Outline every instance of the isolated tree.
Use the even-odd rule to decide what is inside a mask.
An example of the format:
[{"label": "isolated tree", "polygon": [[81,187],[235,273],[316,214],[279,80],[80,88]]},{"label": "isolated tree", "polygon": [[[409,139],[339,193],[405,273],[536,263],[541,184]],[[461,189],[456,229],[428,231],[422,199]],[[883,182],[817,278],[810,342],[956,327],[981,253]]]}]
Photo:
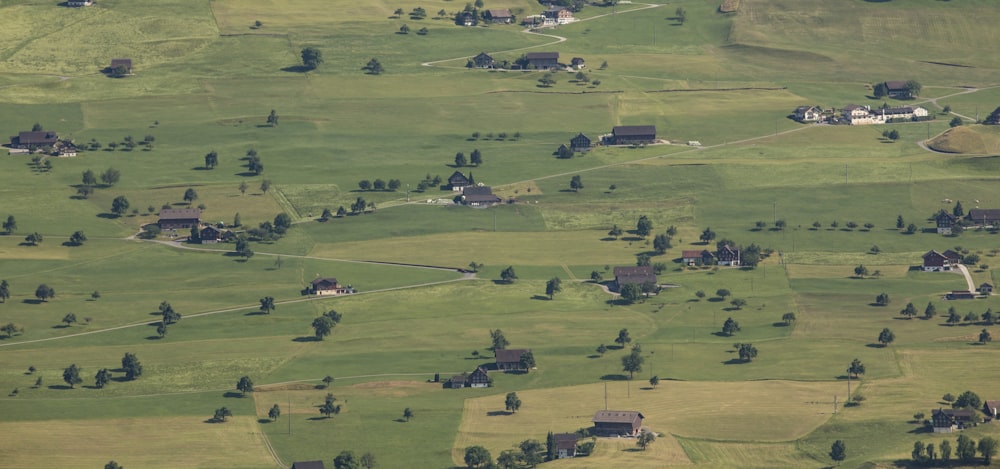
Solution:
[{"label": "isolated tree", "polygon": [[729,302],[731,305],[738,310],[741,310],[747,303],[748,302],[744,299],[740,298],[735,298]]},{"label": "isolated tree", "polygon": [[63,379],[66,383],[70,385],[71,389],[75,387],[76,384],[82,383],[82,380],[80,376],[80,369],[74,364],[64,370],[63,375]]},{"label": "isolated tree", "polygon": [[707,228],[700,234],[699,239],[706,244],[707,244],[716,238],[716,233],[709,228]]},{"label": "isolated tree", "polygon": [[128,210],[130,206],[128,199],[124,195],[119,195],[114,199],[112,203],[111,212],[115,215],[119,217],[123,216]]},{"label": "isolated tree", "polygon": [[76,231],[70,236],[69,241],[72,245],[78,246],[82,245],[87,239],[86,235],[81,231]]},{"label": "isolated tree", "polygon": [[315,337],[322,341],[324,337],[330,335],[335,325],[333,321],[328,317],[324,316],[321,316],[314,319],[312,323],[312,326],[314,330]]},{"label": "isolated tree", "polygon": [[332,400],[327,400],[319,409],[322,414],[327,418],[330,418],[332,415],[339,414],[341,410],[341,405],[334,405]]},{"label": "isolated tree", "polygon": [[183,200],[190,205],[194,201],[198,199],[198,195],[196,191],[192,188],[187,188],[183,196]]},{"label": "isolated tree", "polygon": [[518,278],[512,266],[508,266],[507,268],[503,269],[500,276],[502,281],[509,284],[514,282]]},{"label": "isolated tree", "polygon": [[626,355],[621,358],[623,372],[624,371],[629,372],[629,379],[631,380],[636,372],[641,372],[644,359],[635,349],[627,355]]},{"label": "isolated tree", "polygon": [[10,234],[17,230],[17,224],[14,215],[9,215],[6,220],[3,224],[3,229],[6,234]]},{"label": "isolated tree", "polygon": [[746,343],[740,343],[736,345],[740,359],[748,363],[758,356],[758,350],[752,344]]},{"label": "isolated tree", "polygon": [[12,322],[9,322],[0,327],[0,332],[6,333],[8,337],[12,337],[16,333],[23,332],[23,328]]},{"label": "isolated tree", "polygon": [[912,302],[908,303],[900,313],[908,318],[911,318],[917,314],[917,310]]},{"label": "isolated tree", "polygon": [[264,179],[261,181],[260,188],[261,192],[266,194],[271,186],[271,181],[268,179]]},{"label": "isolated tree", "polygon": [[470,158],[469,160],[470,164],[474,165],[478,167],[483,163],[482,155],[479,149],[474,149],[470,154]]},{"label": "isolated tree", "polygon": [[218,153],[214,150],[204,155],[204,167],[207,169],[214,169],[218,164]]},{"label": "isolated tree", "polygon": [[125,469],[121,466],[116,462],[112,460],[107,463],[104,467],[104,469]]},{"label": "isolated tree", "polygon": [[584,188],[582,181],[581,176],[575,174],[571,179],[570,184],[570,188],[574,190],[575,192],[579,192],[580,189]]},{"label": "isolated tree", "polygon": [[514,413],[519,409],[522,403],[518,396],[517,396],[516,392],[511,392],[506,395],[505,400],[505,407],[507,411]]},{"label": "isolated tree", "polygon": [[280,417],[281,413],[281,412],[280,408],[278,404],[274,404],[270,409],[268,413],[268,415],[269,419],[273,421],[278,420],[276,419]]},{"label": "isolated tree", "polygon": [[656,253],[661,255],[665,253],[667,249],[671,248],[671,238],[666,234],[657,234],[654,238],[653,243],[654,249]]},{"label": "isolated tree", "polygon": [[217,422],[226,422],[227,417],[232,416],[232,412],[226,407],[223,407],[216,409],[214,413],[213,420]]},{"label": "isolated tree", "polygon": [[269,114],[266,121],[268,126],[275,127],[279,124],[278,123],[279,117],[276,112],[276,110],[272,109]]},{"label": "isolated tree", "polygon": [[335,379],[331,376],[327,375],[321,380],[324,384],[324,388],[328,388],[334,380]]},{"label": "isolated tree", "polygon": [[35,293],[35,297],[44,303],[49,298],[55,297],[55,290],[51,287],[45,284],[40,284],[36,289]]},{"label": "isolated tree", "polygon": [[32,246],[36,246],[44,240],[43,235],[37,232],[34,232],[29,234],[24,238],[26,243]]},{"label": "isolated tree", "polygon": [[374,469],[377,465],[376,459],[374,454],[370,452],[365,452],[361,457],[359,461],[361,466],[366,469]]},{"label": "isolated tree", "polygon": [[915,224],[911,223],[906,227],[906,234],[913,234],[917,232],[918,228]]},{"label": "isolated tree", "polygon": [[685,23],[686,19],[686,12],[682,7],[678,7],[675,11],[675,18],[678,23],[682,25]]},{"label": "isolated tree", "polygon": [[77,318],[75,314],[76,313],[67,313],[64,317],[61,322],[65,323],[67,325],[65,326],[69,326],[73,323],[77,323]]},{"label": "isolated tree", "polygon": [[125,372],[127,380],[134,380],[142,375],[143,369],[141,363],[135,354],[126,352],[121,359],[121,369]]},{"label": "isolated tree", "polygon": [[926,319],[930,319],[937,315],[936,306],[932,303],[934,302],[928,302],[927,306],[925,307],[924,316]]},{"label": "isolated tree", "polygon": [[893,332],[888,328],[884,328],[878,335],[878,342],[884,347],[890,344],[895,341],[895,336]]},{"label": "isolated tree", "polygon": [[608,232],[608,235],[613,237],[616,239],[623,234],[623,230],[620,228],[615,224],[612,229]]},{"label": "isolated tree", "polygon": [[738,322],[729,317],[724,323],[722,327],[722,332],[728,336],[733,336],[736,332],[740,331],[740,326]]},{"label": "isolated tree", "polygon": [[259,299],[260,306],[260,310],[265,314],[270,314],[275,308],[274,298],[270,296],[267,296]]},{"label": "isolated tree", "polygon": [[648,431],[642,431],[637,439],[637,446],[645,451],[647,447],[655,441],[656,437],[655,433]]},{"label": "isolated tree", "polygon": [[546,282],[546,294],[551,301],[554,297],[554,295],[562,290],[561,285],[561,281],[558,277],[554,277]]},{"label": "isolated tree", "polygon": [[550,87],[558,82],[550,71],[549,73],[545,73],[542,77],[538,79],[539,84],[543,87]]},{"label": "isolated tree", "polygon": [[846,459],[846,447],[843,440],[836,440],[831,447],[830,455],[831,459],[835,461],[839,466],[839,463]]},{"label": "isolated tree", "polygon": [[608,349],[606,345],[602,344],[601,344],[596,348],[596,352],[603,356],[607,351]]},{"label": "isolated tree", "polygon": [[303,66],[308,70],[314,70],[323,62],[322,53],[320,50],[314,47],[306,47],[301,50],[301,55]]},{"label": "isolated tree", "polygon": [[93,186],[86,185],[82,185],[77,188],[77,193],[81,198],[86,199],[92,194],[93,194],[94,190]]},{"label": "isolated tree", "polygon": [[95,376],[95,388],[101,389],[111,381],[112,376],[110,372],[107,368],[103,368],[99,370]]},{"label": "isolated tree", "polygon": [[403,412],[403,417],[406,422],[407,422],[411,421],[409,420],[414,417],[414,414],[412,410],[408,407],[406,407]]},{"label": "isolated tree", "polygon": [[333,463],[335,469],[359,469],[359,462],[351,450],[347,450],[342,451],[334,458]]},{"label": "isolated tree", "polygon": [[660,380],[657,375],[655,375],[650,378],[649,382],[651,386],[655,389],[657,385],[658,385]]},{"label": "isolated tree", "polygon": [[868,275],[869,272],[867,268],[863,265],[858,265],[854,270],[856,276],[863,278]]},{"label": "isolated tree", "polygon": [[879,306],[886,306],[890,303],[890,299],[888,294],[884,292],[880,293],[882,294],[877,295],[876,300],[876,304]]},{"label": "isolated tree", "polygon": [[989,342],[992,340],[990,332],[987,329],[983,328],[979,335],[979,339],[978,339],[980,344],[985,344]]},{"label": "isolated tree", "polygon": [[648,236],[652,232],[653,228],[653,224],[651,220],[645,215],[641,215],[638,219],[636,227],[636,232],[639,236],[644,237]]},{"label": "isolated tree", "polygon": [[782,317],[782,321],[787,325],[789,325],[796,320],[796,316],[794,312],[787,312],[789,313],[784,313]]},{"label": "isolated tree", "polygon": [[6,303],[7,299],[9,299],[11,295],[10,292],[10,283],[5,279],[0,282],[0,303]]},{"label": "isolated tree", "polygon": [[618,344],[623,348],[632,341],[629,332],[625,327],[619,331],[618,335],[615,339],[614,342]]},{"label": "isolated tree", "polygon": [[865,374],[866,369],[864,364],[856,357],[851,363],[847,371],[850,374],[854,375],[855,379],[859,377],[859,375]]},{"label": "isolated tree", "polygon": [[481,446],[471,446],[465,448],[464,457],[464,461],[468,468],[472,469],[487,468],[492,465],[492,457],[489,451],[485,448]]},{"label": "isolated tree", "polygon": [[248,376],[241,377],[236,385],[236,389],[240,391],[243,396],[248,392],[253,392],[254,388],[252,379]]},{"label": "isolated tree", "polygon": [[722,288],[724,289],[718,289],[716,292],[716,296],[724,300],[727,297],[731,295],[731,292],[727,289]]},{"label": "isolated tree", "polygon": [[372,58],[362,69],[366,71],[369,74],[374,75],[378,75],[384,72],[384,68],[377,58]]},{"label": "isolated tree", "polygon": [[981,439],[978,444],[978,449],[984,460],[984,465],[989,466],[991,465],[992,457],[996,455],[1000,446],[1000,442],[992,437],[988,436]]},{"label": "isolated tree", "polygon": [[454,161],[454,165],[457,167],[462,167],[466,166],[467,162],[467,160],[463,152],[458,152],[455,156]]},{"label": "isolated tree", "polygon": [[505,348],[509,345],[509,341],[505,337],[501,329],[497,329],[495,330],[490,330],[491,340],[491,349],[492,351],[507,349]]},{"label": "isolated tree", "polygon": [[156,331],[159,337],[162,338],[166,336],[168,332],[168,329],[167,324],[161,321],[157,327]]}]

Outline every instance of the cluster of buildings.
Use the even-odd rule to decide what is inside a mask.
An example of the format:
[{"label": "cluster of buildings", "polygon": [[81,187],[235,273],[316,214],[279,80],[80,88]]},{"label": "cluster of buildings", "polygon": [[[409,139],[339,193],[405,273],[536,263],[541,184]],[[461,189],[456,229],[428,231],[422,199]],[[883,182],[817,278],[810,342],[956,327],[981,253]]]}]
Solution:
[{"label": "cluster of buildings", "polygon": [[932,118],[926,108],[909,106],[891,107],[884,106],[876,108],[866,105],[849,104],[842,109],[839,115],[833,110],[826,111],[818,106],[801,106],[795,109],[794,117],[797,121],[805,123],[813,122],[834,123],[842,123],[850,125],[868,125],[898,122],[926,120]]},{"label": "cluster of buildings", "polygon": [[500,203],[501,198],[492,193],[491,187],[475,183],[471,176],[467,177],[460,171],[456,171],[448,178],[448,184],[452,191],[458,193],[461,203],[473,207],[488,207]]},{"label": "cluster of buildings", "polygon": [[[925,272],[949,272],[956,269],[962,263],[962,255],[954,250],[947,250],[943,252],[939,252],[935,250],[931,250],[923,255],[921,269]],[[956,290],[951,292],[946,295],[946,299],[952,300],[967,299],[975,299],[977,295],[986,296],[990,296],[994,288],[992,284],[985,282],[979,286],[975,292],[967,290]]]},{"label": "cluster of buildings", "polygon": [[51,131],[40,130],[38,131],[21,131],[15,136],[10,136],[9,151],[10,154],[22,153],[45,153],[53,156],[68,157],[72,157],[77,156],[78,149],[71,140],[64,139],[60,139],[55,131]]},{"label": "cluster of buildings", "polygon": [[965,217],[957,217],[943,210],[939,211],[935,218],[936,228],[938,234],[951,235],[956,229],[956,227],[980,227],[982,228],[996,226],[1000,225],[1000,209],[983,209],[975,208],[969,210]]},{"label": "cluster of buildings", "polygon": [[468,66],[472,68],[493,69],[509,67],[516,70],[580,70],[586,67],[585,60],[581,57],[572,57],[569,64],[563,64],[559,62],[559,52],[530,52],[525,54],[523,62],[515,64],[510,64],[506,62],[499,62],[486,52],[482,52],[470,59]]},{"label": "cluster of buildings", "polygon": [[931,419],[931,423],[934,433],[951,433],[957,430],[961,430],[977,424],[991,421],[998,418],[998,409],[1000,409],[1000,400],[984,400],[982,411],[985,415],[981,415],[976,409],[940,409],[932,410]]},{"label": "cluster of buildings", "polygon": [[321,277],[313,280],[307,288],[307,293],[312,295],[321,296],[352,294],[357,292],[351,285],[346,285],[339,284],[337,279],[333,277],[325,278]]},{"label": "cluster of buildings", "polygon": [[686,250],[682,251],[682,264],[690,266],[714,265],[727,266],[737,266],[741,265],[740,250],[734,246],[728,245],[723,245],[714,252],[707,250]]},{"label": "cluster of buildings", "polygon": [[[463,373],[452,377],[444,383],[444,387],[452,389],[456,389],[468,387],[477,388],[488,387],[492,385],[492,380],[488,375],[488,370],[481,366],[470,373]],[[516,372],[527,371],[522,357],[531,350],[527,349],[499,349],[494,351],[495,357],[495,362],[494,366],[495,370],[505,372],[511,371]]]}]

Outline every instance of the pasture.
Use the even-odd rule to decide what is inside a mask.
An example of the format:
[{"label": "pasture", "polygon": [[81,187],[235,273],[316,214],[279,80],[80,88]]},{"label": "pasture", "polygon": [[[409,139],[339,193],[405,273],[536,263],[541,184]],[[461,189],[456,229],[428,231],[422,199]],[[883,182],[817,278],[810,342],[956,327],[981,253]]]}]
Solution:
[{"label": "pasture", "polygon": [[[591,457],[545,463],[554,467],[826,467],[833,440],[847,442],[846,467],[883,466],[908,457],[914,440],[943,440],[920,429],[910,416],[942,406],[941,395],[972,389],[985,399],[997,398],[992,344],[978,345],[979,331],[997,326],[977,320],[946,324],[949,307],[964,315],[1000,308],[1000,299],[946,302],[941,294],[966,287],[960,275],[914,271],[925,251],[955,249],[980,256],[972,279],[995,284],[997,234],[975,229],[951,238],[935,234],[932,215],[960,200],[966,208],[999,208],[995,129],[973,124],[949,131],[950,114],[925,123],[861,127],[802,125],[787,117],[800,104],[881,106],[869,85],[882,80],[915,79],[924,85],[918,99],[887,102],[984,117],[997,106],[996,10],[988,0],[906,2],[743,0],[737,14],[718,14],[718,1],[691,0],[584,7],[577,22],[529,34],[516,25],[455,26],[448,17],[464,6],[447,0],[424,3],[426,19],[408,18],[416,3],[170,1],[149,5],[107,0],[84,9],[27,0],[0,0],[0,58],[0,126],[8,137],[37,124],[96,150],[34,164],[29,155],[0,156],[0,220],[13,215],[18,227],[0,237],[0,274],[12,293],[0,306],[0,325],[12,323],[24,330],[0,337],[0,430],[10,441],[3,460],[11,466],[93,467],[112,459],[127,467],[285,468],[296,460],[331,459],[343,450],[375,453],[380,467],[456,467],[468,445],[484,445],[496,456],[525,439],[586,427],[608,391],[609,407],[641,410],[662,438],[642,453],[631,439],[600,439]],[[162,208],[204,205],[203,220],[248,229],[286,212],[295,223],[281,240],[250,243],[256,256],[241,260],[231,244],[193,245],[132,237]],[[449,390],[432,381],[493,364],[489,331],[502,329],[512,348],[531,348],[539,367],[526,374],[491,373],[493,388]],[[554,87],[539,87],[541,73],[467,69],[466,59],[484,51],[503,61],[531,51],[559,51],[561,61],[583,56],[587,82],[576,82],[576,71],[554,73]],[[612,267],[633,265],[642,254],[661,267],[661,293],[627,306],[590,281],[592,271],[613,281]],[[564,160],[552,153],[580,131],[595,139],[617,125],[655,124],[666,145],[603,147]],[[710,249],[722,238],[774,251],[754,270],[681,266],[681,250]],[[458,169],[515,202],[481,210],[436,203],[457,195],[446,187],[417,188],[426,177],[446,179]],[[614,339],[623,327],[642,348],[643,368],[629,381]],[[301,291],[316,276],[333,277],[360,290],[357,295],[315,298]],[[84,198],[77,193],[83,171],[120,170],[121,180]],[[653,221],[653,235],[674,227],[677,233],[662,255],[633,231],[641,214]],[[868,368],[851,392],[867,397],[860,406],[832,409],[848,400],[845,369],[856,357]],[[374,212],[319,221],[322,210],[351,206],[359,197],[376,204]],[[344,315],[330,335],[317,341],[310,323],[332,309]],[[139,380],[127,381],[117,367],[124,353],[136,353],[145,368]],[[133,58],[135,75],[115,80],[100,73],[116,57]],[[545,9],[535,1],[503,0],[483,8],[510,8],[519,18]],[[183,315],[162,338],[156,332],[162,300]],[[325,61],[313,72],[298,67],[303,46],[319,47]],[[362,179],[401,180],[396,191],[361,191]],[[753,342],[760,356],[746,364],[735,358],[734,342]],[[517,392],[525,404],[515,415],[499,415],[506,392]],[[921,311],[935,303],[936,317],[905,319],[898,313],[910,301]],[[483,165],[455,167],[455,154],[482,151]],[[332,392],[343,412],[326,419],[317,407]],[[258,390],[242,398],[234,388],[240,376],[251,376]],[[255,176],[243,157],[256,150],[266,170]],[[83,369],[73,390],[61,375],[71,363]],[[94,386],[94,375],[106,367],[115,377],[104,389]],[[969,430],[973,439],[1000,435],[994,424]],[[223,405],[235,414],[226,423],[205,423]],[[360,68],[376,56],[386,73],[368,76]],[[123,217],[109,213],[117,195],[131,202]],[[544,282],[559,277],[563,288],[549,300]],[[44,282],[57,294],[41,302],[33,293]],[[155,142],[128,151],[123,142],[147,136]],[[884,327],[897,335],[887,348],[875,340]],[[742,326],[732,337],[720,333],[727,317]],[[261,315],[258,300],[274,296],[276,310]],[[507,265],[519,275],[512,285],[497,281]],[[911,235],[895,228],[899,216],[919,229]],[[80,247],[65,242],[78,229],[89,237]],[[853,268],[863,264],[880,275],[856,278]],[[927,139],[950,154],[928,152],[917,144]],[[204,168],[204,155],[218,152],[218,167]],[[472,262],[484,264],[473,276],[457,272]],[[710,244],[698,241],[706,227],[718,234]],[[23,241],[33,231],[45,237],[37,247]],[[887,307],[871,305],[883,291],[892,299]],[[276,422],[266,418],[274,403],[283,410]],[[280,118],[278,126],[264,125],[272,108]],[[895,143],[881,136],[890,127],[901,134]],[[571,191],[569,178],[579,175],[585,187]],[[189,187],[199,195],[190,205],[181,198]],[[688,12],[683,26],[673,17],[678,6]]]}]

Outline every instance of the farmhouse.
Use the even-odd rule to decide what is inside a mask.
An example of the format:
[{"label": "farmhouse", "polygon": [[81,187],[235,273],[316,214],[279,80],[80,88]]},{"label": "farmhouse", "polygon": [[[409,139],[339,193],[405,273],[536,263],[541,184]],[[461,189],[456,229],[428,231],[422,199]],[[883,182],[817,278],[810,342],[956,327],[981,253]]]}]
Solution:
[{"label": "farmhouse", "polygon": [[649,283],[657,284],[657,278],[652,266],[629,266],[627,267],[615,267],[613,271],[615,278],[613,289],[620,292],[623,286],[630,284],[643,285]]},{"label": "farmhouse", "polygon": [[484,52],[482,52],[476,56],[471,60],[476,68],[495,68],[495,59],[491,56]]},{"label": "farmhouse", "polygon": [[903,99],[908,99],[912,97],[910,89],[906,81],[900,80],[890,80],[883,83],[885,87],[887,94],[890,98]]},{"label": "farmhouse", "polygon": [[524,349],[497,349],[495,353],[496,366],[498,370],[509,371],[507,370],[518,371],[526,370],[521,360],[522,356],[530,350]]},{"label": "farmhouse", "polygon": [[656,128],[652,125],[642,125],[638,126],[617,126],[613,127],[612,134],[610,138],[610,144],[617,145],[643,144],[654,143],[656,139]]},{"label": "farmhouse", "polygon": [[488,375],[487,370],[481,367],[477,367],[468,377],[467,384],[469,387],[476,388],[482,388],[489,387],[492,382]]},{"label": "farmhouse", "polygon": [[591,147],[591,139],[585,135],[580,132],[577,136],[573,137],[570,141],[570,149],[575,152],[582,152],[589,151]]},{"label": "farmhouse", "polygon": [[975,295],[973,292],[966,290],[958,290],[950,292],[946,295],[946,299],[952,300],[975,299]]},{"label": "farmhouse", "polygon": [[199,238],[202,243],[216,243],[221,240],[223,235],[223,231],[211,225],[207,225],[199,231]]},{"label": "farmhouse", "polygon": [[817,106],[800,106],[795,109],[794,117],[798,122],[817,122],[821,120],[823,115],[822,109]]},{"label": "farmhouse", "polygon": [[445,383],[445,387],[451,389],[459,389],[465,387],[468,379],[468,374],[463,372],[462,374],[456,375],[451,378]]},{"label": "farmhouse", "polygon": [[970,209],[965,218],[974,225],[980,226],[984,226],[994,225],[1000,223],[1000,209],[981,209],[976,208]]},{"label": "farmhouse", "polygon": [[598,436],[633,436],[638,434],[641,428],[644,415],[637,411],[627,411],[601,410],[596,412],[593,418],[594,428],[594,434]]},{"label": "farmhouse", "polygon": [[957,224],[957,218],[950,214],[944,210],[940,210],[935,217],[935,220],[938,234],[951,235],[953,227]]},{"label": "farmhouse", "polygon": [[545,23],[546,25],[567,24],[575,21],[572,11],[564,7],[558,6],[554,6],[544,11]]},{"label": "farmhouse", "polygon": [[998,416],[998,410],[1000,410],[1000,400],[984,400],[983,412],[995,420]]},{"label": "farmhouse", "polygon": [[923,259],[922,270],[926,272],[950,271],[952,267],[951,260],[945,255],[934,250],[925,253],[922,257]]},{"label": "farmhouse", "polygon": [[324,463],[320,459],[315,461],[303,461],[293,462],[291,469],[325,469]]},{"label": "farmhouse", "polygon": [[458,192],[462,192],[465,188],[472,185],[471,181],[462,173],[458,171],[456,171],[449,177],[448,182],[450,187],[452,191]]},{"label": "farmhouse", "polygon": [[962,260],[963,256],[959,253],[953,250],[949,249],[942,253],[952,266],[959,264]]},{"label": "farmhouse", "polygon": [[348,294],[356,292],[351,285],[345,286],[338,284],[337,278],[317,278],[311,282],[309,287],[307,287],[309,293],[319,296]]},{"label": "farmhouse", "polygon": [[942,409],[932,410],[932,424],[934,433],[950,433],[954,431],[964,429],[970,423],[974,421],[976,414],[975,410],[967,409]]},{"label": "farmhouse", "polygon": [[195,208],[193,209],[163,209],[160,211],[158,225],[163,230],[185,228],[190,228],[193,226],[199,226],[201,222],[200,217],[200,209]]},{"label": "farmhouse", "polygon": [[682,253],[682,260],[683,264],[691,266],[692,265],[708,265],[714,263],[714,256],[709,250],[684,250]]},{"label": "farmhouse", "polygon": [[10,137],[10,147],[18,149],[33,149],[47,147],[51,147],[57,143],[58,138],[55,132],[49,131],[22,131],[16,136]]},{"label": "farmhouse", "polygon": [[527,68],[536,69],[550,69],[558,67],[559,52],[530,52],[525,55],[527,62]]},{"label": "farmhouse", "polygon": [[489,9],[483,14],[486,21],[491,23],[510,24],[515,22],[515,17],[511,13],[509,9]]},{"label": "farmhouse", "polygon": [[717,264],[724,266],[740,266],[740,250],[730,245],[722,245],[716,253]]},{"label": "farmhouse", "polygon": [[575,457],[576,446],[578,439],[577,435],[574,433],[561,433],[553,435],[557,452],[556,459],[570,458]]},{"label": "farmhouse", "polygon": [[489,186],[466,186],[463,190],[462,200],[463,204],[475,207],[487,207],[501,202],[500,198],[494,194]]}]

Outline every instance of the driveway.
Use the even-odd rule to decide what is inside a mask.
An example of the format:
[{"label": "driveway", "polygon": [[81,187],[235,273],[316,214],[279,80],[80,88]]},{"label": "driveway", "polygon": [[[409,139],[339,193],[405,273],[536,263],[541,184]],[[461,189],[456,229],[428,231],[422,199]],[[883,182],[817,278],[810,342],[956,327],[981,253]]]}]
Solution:
[{"label": "driveway", "polygon": [[966,266],[962,264],[957,265],[958,269],[964,276],[968,285],[968,291],[974,292],[976,291],[976,287],[968,270]]}]

